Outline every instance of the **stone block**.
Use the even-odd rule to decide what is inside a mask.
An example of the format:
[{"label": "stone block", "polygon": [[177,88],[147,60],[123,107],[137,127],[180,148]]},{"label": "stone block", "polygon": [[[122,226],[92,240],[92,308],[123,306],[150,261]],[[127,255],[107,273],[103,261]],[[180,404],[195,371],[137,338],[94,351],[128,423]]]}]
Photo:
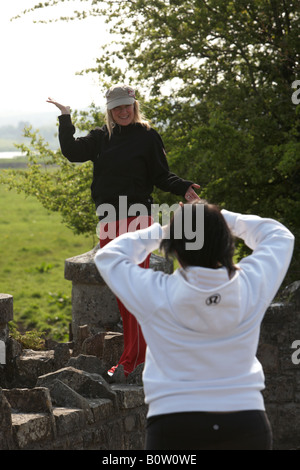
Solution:
[{"label": "stone block", "polygon": [[36,351],[29,349],[25,349],[27,350],[23,350],[22,354],[16,358],[16,366],[18,370],[20,381],[25,385],[29,387],[34,387],[39,376],[52,372],[56,369],[56,365],[54,357],[54,350],[44,351]]},{"label": "stone block", "polygon": [[13,433],[12,426],[11,407],[2,389],[0,389],[0,450],[8,450],[13,448]]},{"label": "stone block", "polygon": [[112,401],[108,399],[91,399],[87,398],[90,408],[92,411],[94,417],[94,421],[97,422],[102,421],[106,419],[109,419],[116,411],[116,409],[115,409]]},{"label": "stone block", "polygon": [[94,423],[93,415],[88,402],[84,397],[76,392],[66,384],[56,378],[50,385],[49,389],[51,397],[52,402],[55,406],[62,407],[83,409],[87,423]]},{"label": "stone block", "polygon": [[113,392],[108,384],[101,375],[95,374],[91,374],[85,371],[76,369],[72,367],[67,367],[45,375],[38,378],[37,382],[37,386],[41,386],[50,388],[53,381],[57,379],[64,383],[84,397],[89,398],[108,398],[114,400],[115,398],[115,393]]},{"label": "stone block", "polygon": [[10,405],[14,412],[31,413],[52,413],[52,404],[50,394],[48,388],[40,387],[30,389],[20,389],[16,388],[12,389],[3,389],[3,393]]},{"label": "stone block", "polygon": [[82,344],[82,352],[87,355],[94,356],[99,357],[97,358],[102,358],[103,354],[104,341],[105,337],[105,332],[100,332],[96,334],[85,339],[83,343]]},{"label": "stone block", "polygon": [[105,336],[103,348],[103,354],[102,359],[104,363],[106,363],[108,368],[117,364],[123,352],[124,348],[124,338],[122,333],[108,331]]},{"label": "stone block", "polygon": [[73,337],[75,344],[77,341],[77,330],[82,325],[88,324],[93,334],[98,332],[105,328],[110,328],[119,322],[120,316],[115,296],[106,285],[99,273],[94,262],[94,257],[99,247],[97,245],[94,249],[86,253],[70,258],[65,261],[65,279],[72,281],[72,325]]},{"label": "stone block", "polygon": [[55,345],[54,352],[54,356],[55,368],[58,369],[66,365],[66,364],[69,360],[71,356],[71,354],[68,343],[57,343],[59,344]]},{"label": "stone block", "polygon": [[85,417],[83,409],[61,408],[54,408],[53,412],[55,420],[57,434],[58,436],[69,435],[71,436],[82,429],[85,423]]},{"label": "stone block", "polygon": [[13,296],[8,294],[0,294],[0,324],[8,323],[9,322],[13,320]]},{"label": "stone block", "polygon": [[76,329],[81,325],[88,324],[91,329],[92,333],[96,333],[104,329],[112,329],[120,320],[120,315],[116,299],[114,295],[106,285],[92,284],[79,284],[73,282],[72,289],[72,328],[74,337],[74,341],[76,341]]},{"label": "stone block", "polygon": [[120,409],[126,409],[135,408],[144,405],[144,392],[143,387],[133,385],[113,384],[111,387],[114,392],[116,393],[119,406]]},{"label": "stone block", "polygon": [[15,439],[17,443],[17,447],[20,449],[38,448],[38,443],[42,441],[49,440],[51,441],[53,437],[53,423],[52,419],[50,415],[46,413],[28,413],[24,414],[20,413],[12,413],[12,421],[14,432]]},{"label": "stone block", "polygon": [[76,284],[105,284],[103,279],[100,274],[94,262],[94,258],[96,253],[99,248],[99,244],[88,252],[69,258],[65,260],[65,274],[64,272],[65,279],[69,280]]},{"label": "stone block", "polygon": [[101,375],[105,373],[106,372],[106,368],[102,361],[97,357],[92,355],[88,355],[80,354],[79,356],[75,357],[71,357],[66,366],[85,371],[93,374],[93,373]]}]

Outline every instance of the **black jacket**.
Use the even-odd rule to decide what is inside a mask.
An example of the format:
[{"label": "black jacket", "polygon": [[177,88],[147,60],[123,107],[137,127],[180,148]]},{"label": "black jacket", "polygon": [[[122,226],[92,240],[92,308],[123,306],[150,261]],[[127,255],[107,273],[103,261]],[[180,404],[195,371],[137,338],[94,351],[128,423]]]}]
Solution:
[{"label": "black jacket", "polygon": [[163,143],[159,134],[153,129],[148,129],[140,124],[132,124],[128,126],[115,126],[110,140],[106,126],[94,129],[85,137],[74,138],[75,128],[72,123],[70,115],[60,115],[59,120],[59,140],[63,155],[71,162],[83,162],[91,160],[94,164],[93,177],[91,188],[92,197],[97,208],[100,204],[108,203],[118,207],[119,196],[127,196],[129,204],[138,203],[145,204],[149,209],[153,201],[151,195],[154,186],[177,195],[184,196],[188,188],[193,182],[181,179],[169,170]]}]

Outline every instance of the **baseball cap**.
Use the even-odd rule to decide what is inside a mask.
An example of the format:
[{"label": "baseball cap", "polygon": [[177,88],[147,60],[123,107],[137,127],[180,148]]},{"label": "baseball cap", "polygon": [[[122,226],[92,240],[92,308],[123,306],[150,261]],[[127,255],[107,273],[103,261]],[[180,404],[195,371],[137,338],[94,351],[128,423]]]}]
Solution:
[{"label": "baseball cap", "polygon": [[135,101],[135,93],[134,89],[126,85],[114,85],[107,91],[106,95],[106,99],[107,109],[110,110],[118,106],[125,105],[129,105],[134,103]]}]

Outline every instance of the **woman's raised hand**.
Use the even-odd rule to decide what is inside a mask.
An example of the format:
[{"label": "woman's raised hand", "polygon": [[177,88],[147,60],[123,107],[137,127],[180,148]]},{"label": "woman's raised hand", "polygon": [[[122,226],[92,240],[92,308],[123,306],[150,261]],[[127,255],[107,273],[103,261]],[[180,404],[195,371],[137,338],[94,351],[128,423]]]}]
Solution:
[{"label": "woman's raised hand", "polygon": [[53,104],[59,109],[60,109],[62,115],[63,114],[70,114],[70,108],[69,106],[65,106],[61,104],[49,97],[46,101]]},{"label": "woman's raised hand", "polygon": [[200,185],[193,183],[188,189],[185,195],[186,200],[189,202],[191,202],[196,199],[200,199],[196,192],[195,192],[193,188],[198,189],[200,188]]}]

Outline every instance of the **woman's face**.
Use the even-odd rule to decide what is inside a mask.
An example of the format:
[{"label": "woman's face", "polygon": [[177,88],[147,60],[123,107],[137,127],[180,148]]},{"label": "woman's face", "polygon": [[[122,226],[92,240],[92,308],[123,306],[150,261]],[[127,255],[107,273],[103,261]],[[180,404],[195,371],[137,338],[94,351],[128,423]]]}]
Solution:
[{"label": "woman's face", "polygon": [[134,118],[134,106],[133,104],[131,105],[123,105],[116,107],[111,110],[112,116],[115,123],[122,126],[126,126],[132,123]]}]

